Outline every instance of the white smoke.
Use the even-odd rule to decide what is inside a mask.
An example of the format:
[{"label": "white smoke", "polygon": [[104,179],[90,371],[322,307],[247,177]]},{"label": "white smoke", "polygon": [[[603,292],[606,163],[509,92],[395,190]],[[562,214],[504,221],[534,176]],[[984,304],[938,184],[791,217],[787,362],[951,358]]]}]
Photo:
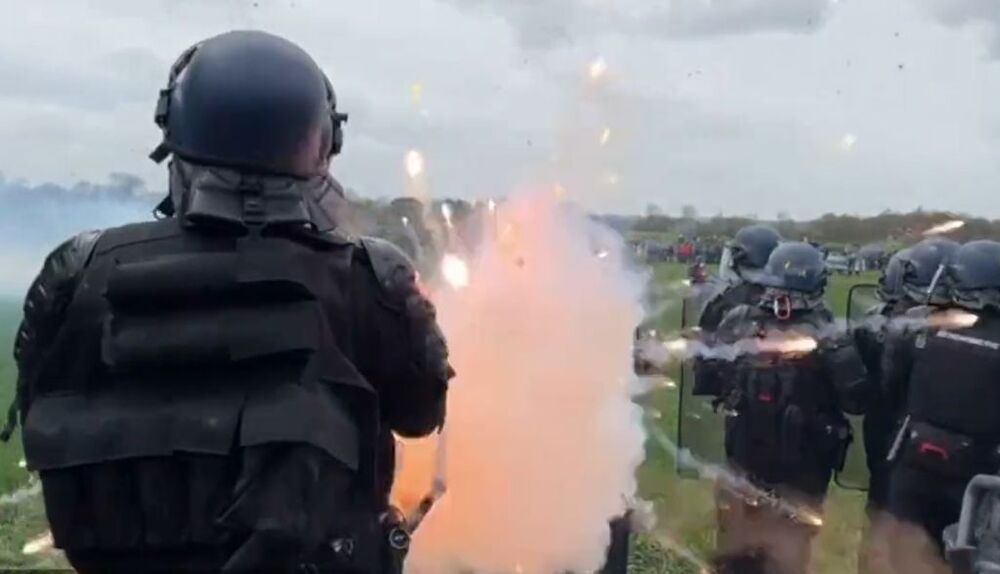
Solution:
[{"label": "white smoke", "polygon": [[16,490],[6,494],[0,495],[0,507],[19,504],[31,498],[41,494],[41,482],[32,479],[28,484]]},{"label": "white smoke", "polygon": [[[450,389],[447,427],[447,493],[417,532],[408,562],[408,571],[423,574],[469,571],[549,574],[562,571],[593,572],[601,567],[609,540],[608,520],[622,514],[636,493],[635,471],[643,458],[644,433],[641,409],[632,402],[632,334],[642,317],[640,302],[643,278],[626,269],[621,239],[560,202],[548,192],[518,198],[500,206],[495,236],[488,236],[470,264],[467,287],[442,289],[434,296],[458,374]],[[405,446],[394,499],[410,503],[430,485],[427,449],[411,443]]]}]

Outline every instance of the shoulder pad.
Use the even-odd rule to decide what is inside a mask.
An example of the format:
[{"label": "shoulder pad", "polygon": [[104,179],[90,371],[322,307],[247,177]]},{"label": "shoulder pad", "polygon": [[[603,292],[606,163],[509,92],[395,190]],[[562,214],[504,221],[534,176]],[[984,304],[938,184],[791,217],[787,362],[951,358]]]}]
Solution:
[{"label": "shoulder pad", "polygon": [[722,319],[719,324],[719,328],[730,327],[745,321],[753,320],[759,318],[759,314],[755,315],[757,310],[754,306],[743,304],[733,307],[723,315]]},{"label": "shoulder pad", "polygon": [[71,278],[81,271],[88,265],[103,231],[96,230],[82,232],[65,242],[51,254],[49,264],[53,273],[58,276],[66,278]]},{"label": "shoulder pad", "polygon": [[398,247],[389,241],[373,237],[360,237],[361,245],[367,254],[373,270],[380,284],[389,293],[398,293],[402,290],[407,290],[408,286],[416,284],[416,271],[412,260]]}]

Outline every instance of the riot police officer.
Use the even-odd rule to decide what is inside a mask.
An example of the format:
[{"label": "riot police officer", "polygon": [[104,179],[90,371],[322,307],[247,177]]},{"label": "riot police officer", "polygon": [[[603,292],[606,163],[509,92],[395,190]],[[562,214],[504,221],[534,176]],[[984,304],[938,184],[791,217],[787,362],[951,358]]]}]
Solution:
[{"label": "riot police officer", "polygon": [[172,154],[168,199],[161,206],[163,219],[81,234],[54,250],[29,290],[16,343],[19,410],[28,465],[40,474],[48,519],[55,543],[79,572],[200,571],[379,572],[384,541],[377,518],[385,509],[391,473],[392,432],[410,436],[426,435],[442,424],[449,369],[446,347],[429,302],[419,293],[410,261],[390,243],[340,234],[330,202],[342,199],[327,169],[343,143],[343,122],[331,84],[318,66],[298,45],[263,32],[230,32],[193,46],[175,63],[155,110],[164,140],[151,157],[159,161]]},{"label": "riot police officer", "polygon": [[883,382],[890,397],[902,396],[906,415],[890,454],[893,463],[888,504],[891,514],[904,523],[918,526],[931,544],[916,551],[905,536],[894,537],[893,559],[900,571],[907,571],[909,560],[924,561],[940,557],[942,529],[958,519],[963,491],[971,477],[979,473],[993,474],[1000,465],[998,450],[1000,443],[1000,388],[994,383],[1000,362],[1000,243],[993,241],[974,241],[958,247],[948,265],[946,284],[951,287],[952,303],[946,306],[935,286],[927,290],[932,306],[912,309],[907,316],[923,328],[890,333],[883,359]]},{"label": "riot police officer", "polygon": [[890,561],[887,550],[890,524],[885,514],[888,495],[889,469],[886,459],[898,419],[885,396],[880,391],[880,366],[884,340],[892,318],[900,316],[909,308],[918,304],[908,297],[903,285],[908,270],[912,281],[913,275],[909,249],[903,249],[893,255],[881,272],[875,294],[880,303],[866,310],[863,322],[853,330],[855,342],[865,366],[872,395],[862,426],[866,461],[869,475],[866,508],[867,530],[862,537],[859,552],[859,572],[870,574],[890,572]]},{"label": "riot police officer", "polygon": [[726,282],[724,288],[717,292],[701,309],[697,325],[705,332],[713,332],[727,312],[738,305],[749,304],[758,300],[763,289],[755,280],[759,277],[772,252],[781,240],[780,233],[766,225],[755,224],[740,229],[729,243],[720,266],[720,276]]},{"label": "riot police officer", "polygon": [[[716,331],[723,317],[736,306],[757,303],[764,290],[759,281],[769,257],[781,240],[780,234],[771,227],[760,224],[747,226],[739,230],[726,248],[720,268],[721,287],[708,284],[697,285],[693,297],[686,300],[683,312],[685,327],[688,323],[689,308],[697,316],[691,323],[697,325],[700,330],[700,338],[710,345],[715,344],[717,337]],[[721,390],[714,385],[716,378],[701,376],[705,370],[699,358],[693,365],[694,369],[690,374],[693,381],[692,393],[696,395],[717,395]],[[689,377],[685,370],[681,378]]]},{"label": "riot police officer", "polygon": [[[932,302],[943,303],[948,301],[949,295],[942,273],[947,262],[960,245],[955,242],[941,237],[922,241],[893,255],[880,275],[876,295],[880,303],[867,311],[866,319],[854,333],[857,345],[864,361],[872,390],[881,390],[881,361],[884,341],[887,334],[894,326],[893,319],[903,316],[909,309]],[[867,503],[869,514],[884,510],[888,496],[888,465],[886,459],[902,406],[899,397],[889,397],[880,392],[874,392],[863,422],[865,451],[870,477]]]},{"label": "riot police officer", "polygon": [[[751,279],[764,291],[756,304],[736,306],[721,320],[719,339],[741,354],[733,362],[717,359],[707,360],[705,376],[719,376],[721,392],[718,402],[726,412],[726,453],[729,468],[739,480],[726,480],[718,492],[718,568],[725,573],[801,574],[807,570],[811,540],[821,522],[819,515],[832,473],[841,467],[850,441],[850,428],[843,412],[862,413],[867,395],[864,367],[852,341],[836,334],[833,319],[823,300],[827,271],[819,250],[802,242],[781,243],[771,254],[763,273]],[[750,488],[733,487],[743,482]]]}]

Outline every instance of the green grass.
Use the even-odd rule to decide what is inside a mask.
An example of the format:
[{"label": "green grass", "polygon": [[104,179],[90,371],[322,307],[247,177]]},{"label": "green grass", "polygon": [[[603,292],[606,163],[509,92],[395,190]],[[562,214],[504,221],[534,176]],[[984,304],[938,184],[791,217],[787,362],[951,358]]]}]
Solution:
[{"label": "green grass", "polygon": [[[7,407],[12,400],[15,386],[16,370],[12,355],[13,341],[21,316],[20,303],[11,298],[0,298],[0,426],[6,422]],[[8,492],[24,484],[30,477],[25,470],[18,467],[18,463],[23,457],[20,436],[16,433],[7,444],[0,443],[0,493]]]},{"label": "green grass", "polygon": [[[41,496],[33,495],[16,502],[0,499],[0,569],[49,569],[65,567],[58,553],[26,556],[21,551],[26,542],[45,531],[47,527]],[[0,413],[5,423],[7,407],[13,397],[16,375],[16,369],[12,356],[13,340],[21,317],[20,302],[10,298],[0,298]],[[9,493],[29,486],[30,474],[17,464],[24,458],[19,434],[15,433],[8,444],[0,444],[0,494]]]}]

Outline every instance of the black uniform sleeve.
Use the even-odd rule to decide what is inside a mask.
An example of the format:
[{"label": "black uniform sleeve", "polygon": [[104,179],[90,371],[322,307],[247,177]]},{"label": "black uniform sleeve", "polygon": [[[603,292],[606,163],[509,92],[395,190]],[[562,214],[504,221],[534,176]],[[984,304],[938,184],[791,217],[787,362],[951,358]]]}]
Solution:
[{"label": "black uniform sleeve", "polygon": [[849,414],[858,415],[866,413],[876,390],[868,374],[861,354],[853,337],[843,336],[826,339],[821,344],[821,358],[832,386],[837,395],[842,410]]},{"label": "black uniform sleeve", "polygon": [[30,382],[43,362],[49,345],[62,325],[66,308],[72,298],[82,270],[86,267],[100,234],[97,230],[82,233],[60,245],[46,258],[41,271],[30,286],[23,307],[23,317],[15,339],[13,353],[18,370],[16,397],[8,412],[8,419],[0,435],[0,440],[7,441],[16,424],[18,410],[23,420],[30,405]]},{"label": "black uniform sleeve", "polygon": [[[694,363],[694,383],[693,395],[721,396],[725,392],[727,382],[733,378],[733,362],[722,359],[708,358],[697,358]],[[723,344],[731,344],[743,337],[743,332],[747,327],[749,310],[747,306],[740,306],[729,310],[720,321],[715,332],[710,335],[710,344],[714,345]]]},{"label": "black uniform sleeve", "polygon": [[914,346],[916,334],[909,332],[890,332],[886,337],[884,351],[881,358],[881,385],[883,395],[888,403],[889,408],[894,412],[898,412],[904,407],[908,390],[908,383],[912,369],[914,354]]},{"label": "black uniform sleeve", "polygon": [[861,325],[851,332],[853,339],[868,374],[869,379],[873,385],[877,386],[880,378],[881,366],[881,360],[884,344],[884,333],[872,326],[866,325]]},{"label": "black uniform sleeve", "polygon": [[698,325],[703,331],[711,333],[715,331],[720,323],[724,315],[731,307],[721,294],[713,298],[706,304],[699,317]]},{"label": "black uniform sleeve", "polygon": [[413,265],[405,254],[389,242],[365,239],[360,273],[373,303],[369,308],[370,316],[366,317],[369,349],[360,351],[368,356],[366,374],[379,392],[383,420],[394,432],[407,437],[424,436],[444,424],[448,380],[455,374],[449,364],[446,341],[437,323],[434,305],[419,291]]}]

